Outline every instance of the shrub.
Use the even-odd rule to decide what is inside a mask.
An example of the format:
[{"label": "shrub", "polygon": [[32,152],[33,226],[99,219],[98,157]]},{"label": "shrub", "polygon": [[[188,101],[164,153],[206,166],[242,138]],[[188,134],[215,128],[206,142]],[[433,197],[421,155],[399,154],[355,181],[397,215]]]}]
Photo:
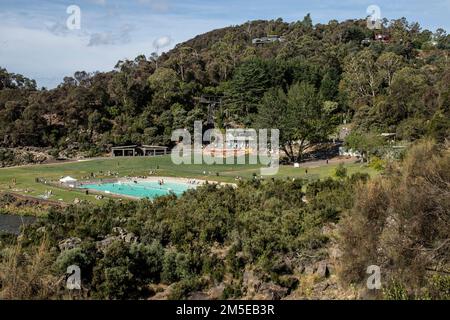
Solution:
[{"label": "shrub", "polygon": [[87,253],[81,248],[75,248],[70,250],[64,251],[58,256],[55,263],[55,267],[58,273],[62,275],[66,273],[67,268],[72,265],[75,265],[79,267],[82,273],[82,277],[86,273],[92,270],[88,270],[93,266],[92,265],[94,259]]},{"label": "shrub", "polygon": [[177,254],[175,251],[169,250],[167,251],[166,251],[164,255],[162,268],[161,279],[164,283],[169,284],[174,282],[179,281],[179,278],[176,271],[176,258]]},{"label": "shrub", "polygon": [[187,278],[182,280],[174,285],[172,290],[169,296],[169,300],[177,300],[186,299],[190,293],[201,290],[205,287],[206,283],[203,279],[196,277],[189,277]]},{"label": "shrub", "polygon": [[395,281],[391,283],[383,290],[383,295],[384,299],[389,300],[409,300],[409,297],[405,287],[400,283]]},{"label": "shrub", "polygon": [[225,286],[221,299],[227,300],[228,299],[239,299],[242,295],[242,283],[238,282],[234,282],[236,283],[229,284]]},{"label": "shrub", "polygon": [[340,163],[336,169],[335,170],[335,175],[337,178],[344,179],[347,175],[347,169],[343,163]]},{"label": "shrub", "polygon": [[[448,194],[448,186],[450,182],[450,152],[441,153],[432,142],[426,141],[417,144],[411,149],[399,168],[393,169],[389,175],[369,182],[359,188],[353,208],[348,212],[340,225],[340,246],[343,254],[340,260],[340,278],[346,282],[363,284],[366,277],[365,271],[367,267],[374,264],[381,267],[385,281],[401,283],[410,296],[422,296],[422,289],[428,285],[427,269],[435,269],[450,262],[450,253],[448,240],[450,201]],[[394,288],[393,295],[397,297],[398,290]]]},{"label": "shrub", "polygon": [[210,275],[213,281],[217,283],[222,281],[224,277],[225,271],[225,267],[224,262],[215,255],[214,254],[204,258],[202,273],[206,275]]},{"label": "shrub", "polygon": [[159,244],[145,245],[141,244],[129,245],[120,241],[116,241],[106,248],[103,258],[98,261],[93,271],[93,278],[94,296],[99,298],[114,299],[127,299],[140,298],[147,295],[146,286],[153,281],[159,281],[159,277],[162,267],[162,250]]},{"label": "shrub", "polygon": [[431,299],[444,300],[450,300],[450,276],[446,275],[435,275],[433,276],[432,276],[429,282],[428,289],[428,295],[429,295]]},{"label": "shrub", "polygon": [[370,167],[378,171],[380,171],[384,170],[386,164],[385,161],[377,157],[372,157],[370,162],[369,167]]}]

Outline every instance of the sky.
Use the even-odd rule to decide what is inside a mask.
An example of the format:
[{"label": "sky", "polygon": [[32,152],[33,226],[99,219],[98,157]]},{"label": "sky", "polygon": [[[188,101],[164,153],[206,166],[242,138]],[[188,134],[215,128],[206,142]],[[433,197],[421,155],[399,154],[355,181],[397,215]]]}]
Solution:
[{"label": "sky", "polygon": [[149,55],[155,51],[159,53],[170,50],[178,43],[214,29],[245,23],[250,20],[283,18],[287,22],[302,20],[307,13],[311,14],[314,23],[326,23],[333,19],[341,20],[363,18],[368,16],[367,8],[371,5],[377,5],[381,11],[381,17],[391,19],[405,17],[410,21],[419,22],[422,27],[434,31],[440,27],[450,32],[450,0],[348,0],[270,0],[60,0],[0,0],[0,67],[6,68],[10,72],[22,74],[37,81],[39,87],[55,88],[63,78],[81,70],[91,72],[112,70],[119,60],[132,59],[141,54]]}]

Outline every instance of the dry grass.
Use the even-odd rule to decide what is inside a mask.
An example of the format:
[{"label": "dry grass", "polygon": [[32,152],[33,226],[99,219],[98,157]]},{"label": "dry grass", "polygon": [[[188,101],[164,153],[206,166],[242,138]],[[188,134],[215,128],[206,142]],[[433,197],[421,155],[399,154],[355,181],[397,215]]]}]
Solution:
[{"label": "dry grass", "polygon": [[39,246],[30,253],[26,252],[20,243],[3,250],[0,265],[0,299],[16,300],[43,299],[47,299],[54,298],[58,296],[59,289],[64,278],[59,279],[49,273],[52,261],[51,255],[49,252],[48,242],[45,238]]}]

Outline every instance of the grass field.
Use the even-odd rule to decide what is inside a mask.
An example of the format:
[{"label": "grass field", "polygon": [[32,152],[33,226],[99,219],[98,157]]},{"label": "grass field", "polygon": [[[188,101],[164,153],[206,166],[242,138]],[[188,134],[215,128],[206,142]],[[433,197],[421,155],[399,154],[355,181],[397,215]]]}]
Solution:
[{"label": "grass field", "polygon": [[[172,163],[170,156],[149,158],[140,157],[132,158],[109,158],[75,162],[37,165],[0,169],[0,191],[7,191],[35,197],[41,196],[48,190],[52,190],[53,194],[50,200],[59,200],[71,204],[76,198],[97,203],[105,200],[96,200],[94,195],[85,195],[84,191],[62,189],[36,182],[36,178],[43,178],[50,181],[56,181],[65,176],[71,176],[80,180],[87,178],[93,173],[98,178],[108,178],[106,174],[109,171],[119,173],[119,177],[148,176],[151,171],[155,171],[157,176],[192,178],[224,182],[235,182],[235,177],[239,176],[245,179],[251,179],[254,174],[259,175],[259,165],[176,165]],[[295,168],[291,166],[281,166],[276,178],[297,178],[318,179],[333,176],[337,163],[308,169],[308,174],[305,173],[305,168]],[[345,164],[349,174],[360,172],[365,172],[375,176],[376,172],[372,169],[358,164]],[[12,183],[15,178],[16,184]]]}]

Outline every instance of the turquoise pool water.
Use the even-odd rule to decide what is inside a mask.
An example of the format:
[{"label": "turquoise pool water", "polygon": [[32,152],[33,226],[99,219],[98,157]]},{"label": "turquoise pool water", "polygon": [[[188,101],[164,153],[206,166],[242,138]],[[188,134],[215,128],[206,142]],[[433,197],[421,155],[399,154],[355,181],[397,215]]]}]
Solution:
[{"label": "turquoise pool water", "polygon": [[178,196],[181,196],[187,190],[196,188],[196,186],[187,184],[170,182],[165,182],[162,186],[157,181],[153,182],[137,182],[139,183],[129,182],[108,183],[100,184],[88,184],[79,187],[83,189],[89,189],[117,195],[122,195],[143,198],[155,199],[157,197],[164,196],[173,193]]}]

